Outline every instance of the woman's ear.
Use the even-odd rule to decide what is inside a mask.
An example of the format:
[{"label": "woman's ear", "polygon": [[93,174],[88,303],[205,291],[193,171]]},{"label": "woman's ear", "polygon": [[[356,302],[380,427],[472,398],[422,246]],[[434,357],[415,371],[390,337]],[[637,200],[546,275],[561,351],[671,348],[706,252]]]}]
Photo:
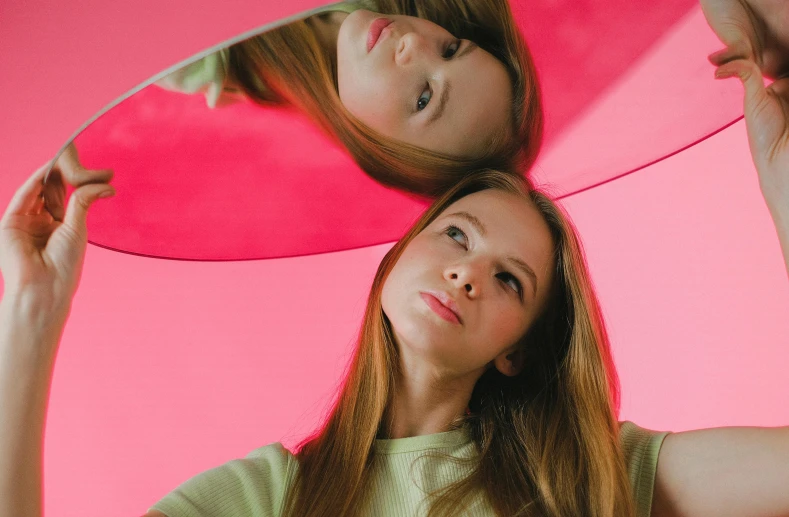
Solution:
[{"label": "woman's ear", "polygon": [[518,375],[523,370],[525,355],[522,348],[520,346],[514,350],[510,349],[497,356],[494,360],[494,364],[497,370],[503,374],[512,377]]}]

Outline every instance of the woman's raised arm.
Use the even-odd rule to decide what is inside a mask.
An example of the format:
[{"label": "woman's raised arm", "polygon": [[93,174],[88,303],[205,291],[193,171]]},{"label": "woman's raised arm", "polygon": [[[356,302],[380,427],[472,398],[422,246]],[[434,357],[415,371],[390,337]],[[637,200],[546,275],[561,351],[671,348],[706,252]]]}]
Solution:
[{"label": "woman's raised arm", "polygon": [[720,66],[715,73],[717,78],[739,77],[744,86],[744,113],[750,149],[757,172],[761,190],[775,225],[788,272],[789,272],[789,77],[776,80],[770,86],[765,86],[760,68],[752,60],[736,59]]},{"label": "woman's raised arm", "polygon": [[[765,517],[789,516],[789,427],[776,428],[724,428],[675,433],[666,438],[659,455],[652,512],[653,516],[734,516]],[[788,272],[789,268],[789,78],[780,79],[765,88],[760,67],[751,59],[735,59],[722,64],[715,73],[718,78],[739,77],[745,86],[744,111],[750,148],[758,174],[761,190],[775,224]]]},{"label": "woman's raised arm", "polygon": [[[90,171],[80,167],[73,147],[59,161],[45,185],[43,181],[49,164],[36,171],[15,194],[0,222],[0,269],[4,282],[4,291],[0,306],[0,517],[40,517],[42,513],[42,452],[46,410],[57,348],[78,285],[87,243],[86,221],[88,208],[96,199],[114,194],[114,189],[108,185],[112,171]],[[67,207],[64,206],[66,182],[76,188]]]}]

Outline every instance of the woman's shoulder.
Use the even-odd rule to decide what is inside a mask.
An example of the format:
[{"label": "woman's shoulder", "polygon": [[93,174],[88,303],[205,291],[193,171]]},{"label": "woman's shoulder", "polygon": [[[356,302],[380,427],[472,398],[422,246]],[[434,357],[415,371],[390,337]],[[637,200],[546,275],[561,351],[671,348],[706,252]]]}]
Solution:
[{"label": "woman's shoulder", "polygon": [[664,439],[669,432],[657,431],[641,427],[630,421],[623,421],[619,423],[619,440],[629,472],[640,471],[646,469],[652,469],[656,466],[658,453]]},{"label": "woman's shoulder", "polygon": [[630,421],[619,422],[619,440],[622,451],[636,506],[638,516],[649,516],[653,494],[655,477],[659,452],[664,439],[669,432],[657,431],[641,427]]},{"label": "woman's shoulder", "polygon": [[157,510],[169,515],[217,515],[238,516],[251,514],[265,516],[280,515],[281,508],[286,490],[293,478],[295,456],[280,443],[273,443],[250,451],[245,457],[232,460],[196,475],[184,482],[149,509]]},{"label": "woman's shoulder", "polygon": [[621,440],[631,440],[644,439],[658,435],[664,435],[668,433],[664,431],[657,431],[642,427],[631,421],[620,421],[619,424],[620,436]]},{"label": "woman's shoulder", "polygon": [[289,470],[296,466],[296,456],[279,442],[276,442],[253,450],[244,457],[244,461],[249,461],[258,469],[264,470],[272,475],[279,477],[283,477],[287,476]]}]

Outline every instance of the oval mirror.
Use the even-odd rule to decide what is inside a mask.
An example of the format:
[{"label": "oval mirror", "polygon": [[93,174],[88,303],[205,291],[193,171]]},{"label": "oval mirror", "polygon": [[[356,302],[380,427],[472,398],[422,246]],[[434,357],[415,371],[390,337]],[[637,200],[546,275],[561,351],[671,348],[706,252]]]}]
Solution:
[{"label": "oval mirror", "polygon": [[[261,106],[217,81],[188,82],[222,66],[222,52],[247,39],[298,20],[311,19],[350,5],[345,3],[297,14],[206,50],[144,82],[97,115],[64,147],[87,168],[112,168],[115,172],[116,197],[93,208],[90,223],[91,243],[118,251],[152,257],[192,260],[242,260],[292,256],[343,250],[396,240],[426,205],[426,200],[383,187],[364,174],[345,152],[307,118],[293,108]],[[563,197],[619,177],[670,155],[724,128],[741,116],[740,86],[733,81],[716,82],[705,56],[721,46],[707,26],[695,0],[629,1],[596,0],[559,2],[552,0],[510,0],[510,7],[532,53],[541,85],[546,122],[543,152],[530,174]]]}]

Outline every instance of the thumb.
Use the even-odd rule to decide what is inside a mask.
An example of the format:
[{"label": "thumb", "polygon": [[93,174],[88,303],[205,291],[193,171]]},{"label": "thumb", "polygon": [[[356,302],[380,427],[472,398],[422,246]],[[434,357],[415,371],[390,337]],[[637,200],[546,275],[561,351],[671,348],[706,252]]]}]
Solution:
[{"label": "thumb", "polygon": [[91,205],[98,199],[113,196],[115,193],[115,189],[109,185],[103,184],[91,184],[85,185],[75,190],[72,194],[69,201],[64,220],[64,224],[83,235],[87,232],[87,212]]}]

